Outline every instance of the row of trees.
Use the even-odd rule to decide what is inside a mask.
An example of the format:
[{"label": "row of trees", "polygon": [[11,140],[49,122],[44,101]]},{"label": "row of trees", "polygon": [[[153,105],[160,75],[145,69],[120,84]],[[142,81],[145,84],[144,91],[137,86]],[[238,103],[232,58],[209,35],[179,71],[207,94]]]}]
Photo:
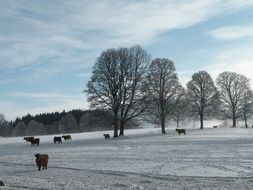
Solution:
[{"label": "row of trees", "polygon": [[162,133],[166,133],[165,128],[167,119],[172,118],[179,123],[180,119],[187,115],[192,116],[198,116],[200,120],[200,128],[203,129],[204,124],[203,122],[205,117],[216,116],[233,119],[233,127],[235,127],[237,119],[243,117],[247,128],[247,120],[253,113],[252,109],[253,95],[248,78],[240,74],[232,72],[224,72],[219,75],[215,83],[209,74],[205,71],[200,71],[192,75],[192,79],[187,84],[186,90],[179,82],[174,63],[166,58],[157,58],[151,61],[151,56],[143,49],[139,45],[128,48],[108,49],[101,53],[93,67],[92,78],[88,81],[87,88],[83,91],[87,93],[91,108],[110,110],[113,117],[114,133],[114,137],[118,137],[118,129],[120,135],[124,135],[124,128],[131,119],[141,118],[151,123],[161,126]]},{"label": "row of trees", "polygon": [[[84,111],[78,110],[73,110],[68,112],[62,111],[64,112],[46,113],[33,116],[29,114],[21,118],[17,118],[14,122],[8,122],[5,118],[3,114],[0,114],[0,136],[15,136],[36,135],[57,134],[79,132],[83,132],[103,130],[107,130],[111,129],[112,124],[112,120],[110,112],[101,110],[88,110]],[[133,125],[131,123],[131,128]]]}]

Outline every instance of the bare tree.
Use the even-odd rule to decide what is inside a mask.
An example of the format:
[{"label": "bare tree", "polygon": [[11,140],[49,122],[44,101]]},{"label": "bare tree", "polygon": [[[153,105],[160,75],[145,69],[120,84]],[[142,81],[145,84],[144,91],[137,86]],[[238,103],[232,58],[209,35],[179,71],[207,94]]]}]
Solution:
[{"label": "bare tree", "polygon": [[178,91],[180,88],[177,75],[175,72],[175,67],[173,62],[166,58],[155,58],[152,62],[149,68],[148,74],[145,81],[146,85],[145,86],[145,93],[148,98],[146,104],[147,104],[145,120],[151,123],[161,126],[162,134],[166,134],[165,128],[166,124],[166,120],[171,110],[171,106],[175,101]]},{"label": "bare tree", "polygon": [[247,121],[253,114],[253,93],[251,89],[248,89],[245,93],[243,99],[241,111],[241,116],[243,119],[245,123],[245,128],[248,128],[248,124]]},{"label": "bare tree", "polygon": [[187,102],[185,89],[182,87],[180,87],[173,106],[171,115],[172,119],[176,122],[177,129],[179,126],[179,122],[183,120],[187,115],[188,106],[188,102]]},{"label": "bare tree", "polygon": [[103,52],[97,60],[93,69],[91,78],[87,85],[87,90],[84,91],[88,94],[88,100],[90,103],[91,107],[98,108],[109,109],[112,111],[113,119],[114,133],[114,137],[118,137],[118,130],[120,126],[120,135],[124,135],[124,127],[129,120],[134,118],[140,115],[143,111],[143,106],[142,102],[143,98],[141,92],[143,76],[144,76],[147,66],[149,63],[150,57],[148,53],[139,46],[134,46],[130,48],[109,49]]},{"label": "bare tree", "polygon": [[203,124],[204,116],[213,113],[218,104],[218,93],[213,81],[210,75],[205,71],[199,71],[199,72],[192,75],[192,80],[187,83],[187,99],[189,103],[189,111],[194,114],[198,114],[199,115],[200,123],[200,129],[203,129]]},{"label": "bare tree", "polygon": [[243,75],[233,72],[223,72],[218,76],[217,81],[218,88],[219,90],[220,98],[222,102],[222,113],[223,111],[225,117],[233,120],[233,127],[237,127],[236,126],[237,119],[241,117],[241,111],[245,102],[245,96],[250,89],[250,86],[249,79]]}]

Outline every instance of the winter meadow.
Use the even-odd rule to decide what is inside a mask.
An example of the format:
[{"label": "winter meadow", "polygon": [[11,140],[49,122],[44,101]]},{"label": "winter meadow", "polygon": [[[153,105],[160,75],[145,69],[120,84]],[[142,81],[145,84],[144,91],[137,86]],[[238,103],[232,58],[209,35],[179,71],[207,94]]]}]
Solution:
[{"label": "winter meadow", "polygon": [[253,190],[253,100],[252,23],[248,20],[252,14],[253,1],[191,1],[130,1],[114,2],[110,0],[104,2],[94,1],[15,1],[1,2],[0,13],[0,183],[0,189],[35,189],[39,190],[76,189],[99,190],[222,190]]}]

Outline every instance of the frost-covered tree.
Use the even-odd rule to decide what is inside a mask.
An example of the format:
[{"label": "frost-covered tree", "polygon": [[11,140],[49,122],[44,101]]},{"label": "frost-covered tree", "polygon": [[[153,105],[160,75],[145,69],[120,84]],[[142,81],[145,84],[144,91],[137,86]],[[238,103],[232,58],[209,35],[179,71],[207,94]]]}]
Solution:
[{"label": "frost-covered tree", "polygon": [[46,133],[46,129],[42,123],[39,123],[34,120],[31,120],[28,124],[26,130],[26,135],[45,135]]},{"label": "frost-covered tree", "polygon": [[106,130],[111,130],[112,128],[112,120],[111,115],[109,111],[99,110],[91,110],[93,111],[88,111],[81,117],[79,125],[80,131],[89,131]]},{"label": "frost-covered tree", "polygon": [[182,87],[180,88],[179,89],[177,95],[175,99],[175,101],[172,105],[172,110],[171,114],[170,114],[172,118],[176,123],[176,127],[178,128],[179,126],[179,122],[185,119],[186,115],[187,117],[188,103],[186,97],[186,93],[184,88]]},{"label": "frost-covered tree", "polygon": [[218,76],[217,80],[217,84],[222,104],[222,111],[224,114],[225,118],[232,119],[233,123],[232,126],[236,128],[237,119],[241,117],[243,108],[243,105],[245,105],[245,98],[246,94],[250,91],[250,84],[249,80],[246,76],[233,72],[223,72]]},{"label": "frost-covered tree", "polygon": [[25,136],[26,128],[27,127],[25,123],[23,121],[19,121],[15,127],[12,134],[14,136]]},{"label": "frost-covered tree", "polygon": [[218,92],[210,75],[205,71],[200,71],[192,75],[192,80],[187,83],[187,100],[189,104],[189,111],[194,115],[198,114],[199,115],[200,123],[200,129],[203,129],[204,123],[203,125],[204,117],[210,114],[214,113],[215,109],[217,111],[219,96],[218,97]]},{"label": "frost-covered tree", "polygon": [[68,114],[65,115],[67,116],[63,116],[59,122],[58,131],[62,133],[75,132],[79,132],[79,128],[77,123],[76,120],[72,114],[68,113]]},{"label": "frost-covered tree", "polygon": [[0,136],[6,136],[10,135],[10,127],[8,122],[5,118],[4,114],[0,113]]},{"label": "frost-covered tree", "polygon": [[144,93],[147,98],[146,102],[147,106],[146,109],[144,119],[149,122],[161,126],[162,134],[164,134],[167,132],[165,131],[166,121],[171,111],[171,106],[177,96],[180,86],[177,75],[175,71],[176,70],[175,66],[173,62],[166,58],[156,58],[151,62],[145,82],[144,89]]},{"label": "frost-covered tree", "polygon": [[120,126],[120,135],[124,135],[124,128],[127,122],[132,119],[138,117],[143,111],[142,100],[143,98],[141,92],[143,77],[150,59],[149,54],[139,46],[134,46],[129,48],[108,49],[101,53],[96,62],[93,68],[92,72],[92,76],[87,85],[87,90],[84,91],[88,94],[88,100],[92,108],[101,109],[107,109],[111,110],[113,117],[114,137],[118,137],[118,130]]},{"label": "frost-covered tree", "polygon": [[241,112],[241,116],[245,123],[245,127],[248,128],[248,124],[247,120],[253,115],[253,93],[251,89],[247,89],[249,90],[245,92],[242,105]]}]

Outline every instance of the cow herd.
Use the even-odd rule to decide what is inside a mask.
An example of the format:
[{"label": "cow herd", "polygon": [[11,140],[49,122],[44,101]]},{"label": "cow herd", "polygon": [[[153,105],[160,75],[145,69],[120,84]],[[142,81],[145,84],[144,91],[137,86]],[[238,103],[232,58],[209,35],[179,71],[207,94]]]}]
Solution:
[{"label": "cow herd", "polygon": [[[47,168],[47,167],[49,156],[46,154],[35,154],[36,160],[36,164],[38,168],[39,172],[41,169],[46,170]],[[71,135],[63,135],[61,136],[56,136],[53,138],[53,142],[54,144],[59,143],[57,144],[62,144],[62,139],[66,140],[64,141],[72,140]],[[31,143],[31,146],[35,146],[35,145],[39,146],[40,142],[40,139],[33,136],[28,136],[30,137],[24,137],[24,140]],[[184,129],[176,129],[177,133],[180,135],[182,132],[185,136],[186,134],[186,130]],[[106,139],[110,139],[110,134],[103,134],[104,138]]]},{"label": "cow herd", "polygon": [[[35,146],[35,145],[39,146],[40,144],[40,139],[38,138],[32,137],[34,136],[30,136],[28,137],[24,137],[24,139],[26,142],[30,142],[31,144],[31,146]],[[70,140],[72,140],[71,135],[63,135],[61,136],[55,136],[53,139],[54,144],[57,143],[62,143],[62,137],[65,141]]]}]

